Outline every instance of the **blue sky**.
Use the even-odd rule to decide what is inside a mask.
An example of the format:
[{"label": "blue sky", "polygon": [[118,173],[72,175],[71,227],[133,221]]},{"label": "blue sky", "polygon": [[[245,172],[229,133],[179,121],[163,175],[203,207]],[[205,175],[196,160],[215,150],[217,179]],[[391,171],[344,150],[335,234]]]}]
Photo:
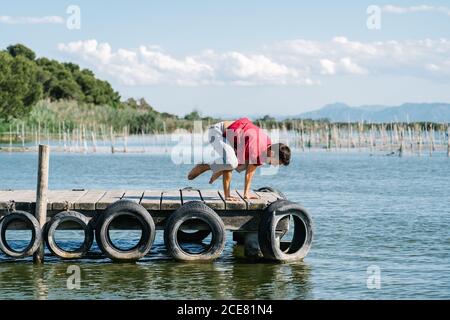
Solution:
[{"label": "blue sky", "polygon": [[[382,104],[393,105],[405,102],[450,102],[450,5],[443,1],[324,1],[148,1],[17,1],[0,4],[0,46],[4,48],[11,43],[25,43],[40,55],[64,61],[72,61],[91,69],[100,77],[109,80],[123,97],[144,97],[159,110],[184,114],[195,108],[206,114],[235,116],[256,114],[291,115],[318,108],[325,104],[339,101],[354,105]],[[366,25],[367,15],[366,10],[369,5],[377,5],[381,10],[381,30],[369,30]],[[68,5],[77,5],[81,11],[80,30],[69,30],[66,26]]]}]

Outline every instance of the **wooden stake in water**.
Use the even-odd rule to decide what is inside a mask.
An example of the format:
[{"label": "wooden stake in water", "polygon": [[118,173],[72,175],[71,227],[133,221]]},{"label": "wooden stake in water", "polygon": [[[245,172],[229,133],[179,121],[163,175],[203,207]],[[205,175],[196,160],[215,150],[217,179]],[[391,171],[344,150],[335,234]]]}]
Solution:
[{"label": "wooden stake in water", "polygon": [[123,128],[124,144],[124,153],[127,153],[128,148],[127,150],[128,136],[128,132],[127,134],[128,130],[127,129],[128,127],[127,126]]},{"label": "wooden stake in water", "polygon": [[403,156],[404,146],[404,134],[403,127],[400,131],[400,140],[399,144],[400,142],[399,153],[399,157],[402,157]]},{"label": "wooden stake in water", "polygon": [[447,157],[450,157],[450,127],[448,124],[447,127]]},{"label": "wooden stake in water", "polygon": [[10,123],[9,128],[9,152],[12,152],[12,126]]},{"label": "wooden stake in water", "polygon": [[25,149],[25,126],[23,122],[22,123],[22,136],[21,134],[22,142],[22,148]]},{"label": "wooden stake in water", "polygon": [[141,130],[142,144],[142,152],[145,153],[145,135],[143,127]]},{"label": "wooden stake in water", "polygon": [[428,132],[428,139],[429,153],[430,157],[432,156],[433,146],[432,138],[432,134],[431,129],[432,131],[432,125],[430,125],[430,130],[426,132]]},{"label": "wooden stake in water", "polygon": [[166,123],[167,122],[163,121],[163,131],[164,137],[165,153],[167,153],[168,152],[167,145],[166,128]]},{"label": "wooden stake in water", "polygon": [[301,120],[300,127],[300,142],[302,151],[304,151],[304,125],[303,120]]},{"label": "wooden stake in water", "polygon": [[86,129],[85,125],[82,125],[82,138],[84,153],[87,153],[88,151],[87,140],[86,133]]},{"label": "wooden stake in water", "polygon": [[97,147],[95,135],[94,131],[91,131],[91,135],[93,147],[93,152],[95,153],[97,151]]},{"label": "wooden stake in water", "polygon": [[331,124],[329,125],[327,125],[328,132],[327,139],[327,148],[329,152],[331,150],[332,140],[332,129]]},{"label": "wooden stake in water", "polygon": [[115,154],[113,153],[115,153],[114,140],[114,131],[112,126],[110,127],[110,131],[111,147],[111,153]]},{"label": "wooden stake in water", "polygon": [[[49,161],[49,152],[50,150],[48,145],[39,145],[38,179],[37,182],[36,205],[35,215],[40,225],[42,230],[47,220],[47,201],[48,183]],[[40,264],[44,262],[44,243],[42,242],[39,247],[37,251],[34,253],[33,258],[34,263]]]},{"label": "wooden stake in water", "polygon": [[422,131],[420,126],[418,129],[418,155],[421,156],[422,148]]}]

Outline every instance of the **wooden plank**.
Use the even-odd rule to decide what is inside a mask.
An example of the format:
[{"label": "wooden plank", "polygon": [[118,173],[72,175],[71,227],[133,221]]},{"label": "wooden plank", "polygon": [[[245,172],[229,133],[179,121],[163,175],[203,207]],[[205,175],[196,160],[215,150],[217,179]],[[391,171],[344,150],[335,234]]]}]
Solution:
[{"label": "wooden plank", "polygon": [[64,203],[65,199],[65,194],[69,191],[65,190],[49,190],[48,193],[48,197],[47,210],[52,210],[52,204],[53,202],[58,203]]},{"label": "wooden plank", "polygon": [[181,190],[182,202],[182,204],[184,204],[191,201],[199,201],[203,202],[199,190],[192,190],[186,189],[188,190]]},{"label": "wooden plank", "polygon": [[150,210],[160,210],[161,208],[161,199],[162,191],[146,190],[145,190],[142,198],[140,203],[145,209]]},{"label": "wooden plank", "polygon": [[228,210],[247,210],[247,204],[239,195],[235,190],[232,190],[229,194],[237,199],[236,201],[231,201],[225,200],[225,195],[224,197],[223,191],[219,191],[220,196],[224,199],[225,203],[225,209]]},{"label": "wooden plank", "polygon": [[200,190],[200,194],[204,203],[214,210],[225,210],[225,203],[217,190]]},{"label": "wooden plank", "polygon": [[276,201],[280,198],[276,193],[270,192],[255,192],[261,199],[265,200],[267,206]]},{"label": "wooden plank", "polygon": [[181,206],[182,204],[181,195],[180,190],[174,190],[170,191],[163,191],[162,195],[161,204],[161,210],[175,210]]},{"label": "wooden plank", "polygon": [[106,191],[98,190],[88,190],[87,193],[82,196],[77,200],[74,203],[74,209],[77,210],[94,211],[96,208],[96,203],[105,195]]},{"label": "wooden plank", "polygon": [[250,192],[249,196],[252,197],[256,197],[256,199],[244,199],[243,195],[243,191],[236,190],[236,191],[239,195],[247,204],[247,209],[250,210],[262,210],[266,208],[267,206],[266,200],[257,195],[255,192],[251,191]]},{"label": "wooden plank", "polygon": [[13,201],[17,209],[30,210],[32,205],[36,200],[36,192],[33,190],[13,190],[11,191],[2,191],[0,201],[0,209],[7,209],[11,201]]},{"label": "wooden plank", "polygon": [[57,190],[49,191],[48,196],[48,202],[47,206],[48,210],[57,210],[74,209],[74,203],[80,199],[84,195],[87,193],[87,190],[79,189],[81,190]]},{"label": "wooden plank", "polygon": [[11,190],[4,190],[0,191],[0,210],[4,210],[7,209],[10,202],[11,199],[12,201],[12,197],[11,196],[13,191]]},{"label": "wooden plank", "polygon": [[143,195],[144,191],[140,190],[126,190],[124,196],[123,194],[122,200],[128,200],[136,202],[136,203],[140,203],[141,200]]},{"label": "wooden plank", "polygon": [[111,190],[106,192],[104,196],[96,203],[96,209],[98,210],[102,210],[106,209],[109,205],[121,199],[125,192],[124,190]]},{"label": "wooden plank", "polygon": [[[90,211],[97,210],[103,210],[110,204],[120,199],[127,199],[141,203],[147,210],[175,210],[184,203],[191,201],[202,201],[213,209],[220,210],[262,210],[270,204],[279,198],[276,193],[268,192],[253,192],[251,193],[259,198],[243,201],[243,191],[233,190],[231,194],[239,199],[236,201],[224,201],[223,192],[214,190],[170,190],[166,191],[152,190],[140,191],[142,190],[112,190],[108,191],[96,190],[54,190],[49,191],[48,204],[48,210],[64,210],[67,202],[69,205],[69,209]],[[6,210],[10,200],[14,200],[17,206],[24,205],[33,206],[35,202],[35,191],[31,190],[4,190],[0,192],[0,210]]]}]

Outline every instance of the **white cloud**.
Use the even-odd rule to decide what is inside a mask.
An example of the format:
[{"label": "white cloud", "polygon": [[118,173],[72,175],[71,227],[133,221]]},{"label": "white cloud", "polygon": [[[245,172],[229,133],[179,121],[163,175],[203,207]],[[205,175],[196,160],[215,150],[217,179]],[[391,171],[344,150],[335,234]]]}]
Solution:
[{"label": "white cloud", "polygon": [[386,5],[382,7],[382,11],[387,13],[400,14],[412,13],[421,12],[431,12],[444,14],[450,17],[450,8],[443,6],[420,5],[414,6],[404,7],[392,5]]},{"label": "white cloud", "polygon": [[119,49],[114,53],[108,43],[99,43],[95,40],[88,40],[66,43],[62,43],[57,46],[60,51],[76,56],[107,74],[117,79],[122,83],[132,85],[172,84],[185,85],[203,85],[207,84],[220,85],[226,84],[245,85],[272,84],[286,84],[291,83],[311,85],[316,83],[298,71],[287,66],[273,61],[268,57],[262,54],[245,54],[233,51],[222,53],[217,53],[209,49],[195,56],[186,56],[182,58],[176,58],[162,51],[159,47],[151,46],[141,46],[136,49]]},{"label": "white cloud", "polygon": [[0,23],[9,24],[63,24],[65,21],[63,17],[57,16],[49,16],[35,17],[27,16],[23,17],[1,16],[0,17]]},{"label": "white cloud", "polygon": [[[302,68],[307,68],[312,76],[320,74],[324,76],[338,76],[342,74],[364,75],[379,74],[410,75],[425,78],[438,75],[447,75],[450,70],[447,64],[443,62],[447,60],[450,55],[450,41],[446,39],[432,39],[416,40],[363,42],[350,40],[345,37],[336,37],[328,41],[314,41],[296,40],[280,42],[273,46],[272,56],[279,57],[285,61],[287,65]],[[299,43],[305,43],[306,51],[299,50]],[[430,68],[433,63],[439,68]]]},{"label": "white cloud", "polygon": [[368,71],[353,61],[352,60],[351,58],[347,57],[340,59],[340,64],[342,67],[347,73],[359,75],[363,75],[368,73]]},{"label": "white cloud", "polygon": [[166,52],[158,46],[141,46],[137,48],[121,48],[114,50],[109,43],[99,43],[96,39],[58,44],[58,49],[113,79],[128,85],[154,85],[158,84],[193,85],[317,85],[327,78],[348,75],[359,77],[380,74],[388,74],[400,76],[412,76],[429,79],[450,77],[450,41],[446,39],[429,39],[419,40],[363,42],[350,40],[345,37],[336,37],[328,41],[314,41],[302,39],[280,42],[265,46],[254,52],[227,51],[222,52],[206,49],[196,54],[177,57]]},{"label": "white cloud", "polygon": [[328,59],[321,59],[320,62],[322,69],[321,73],[324,74],[330,75],[334,75],[336,72],[336,63]]}]

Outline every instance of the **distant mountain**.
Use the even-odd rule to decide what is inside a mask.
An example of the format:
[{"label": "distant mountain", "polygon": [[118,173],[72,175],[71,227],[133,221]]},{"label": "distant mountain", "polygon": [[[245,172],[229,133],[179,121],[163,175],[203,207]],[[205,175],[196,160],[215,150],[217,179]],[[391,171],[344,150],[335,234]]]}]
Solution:
[{"label": "distant mountain", "polygon": [[377,105],[369,106],[352,107],[342,103],[333,103],[325,106],[318,110],[303,113],[292,118],[311,119],[317,120],[320,119],[327,119],[333,122],[355,122],[359,121],[376,122],[390,122],[394,121],[403,122],[441,122],[450,123],[450,104],[444,103],[406,103],[399,106],[381,106]]}]

